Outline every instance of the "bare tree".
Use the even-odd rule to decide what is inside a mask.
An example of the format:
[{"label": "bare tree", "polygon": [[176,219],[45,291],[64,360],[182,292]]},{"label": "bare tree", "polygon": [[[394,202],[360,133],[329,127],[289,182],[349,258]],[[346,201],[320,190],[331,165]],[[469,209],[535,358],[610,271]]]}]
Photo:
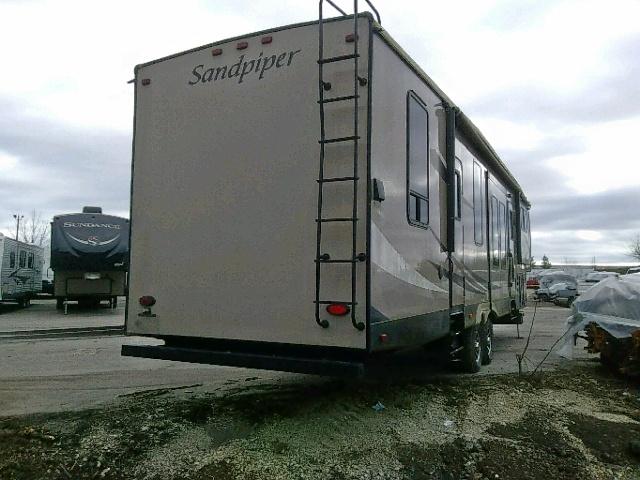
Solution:
[{"label": "bare tree", "polygon": [[32,210],[30,214],[25,218],[23,220],[20,225],[20,236],[22,241],[40,246],[45,246],[49,241],[49,235],[50,227],[49,222],[43,219],[41,212],[37,212],[36,210]]},{"label": "bare tree", "polygon": [[630,243],[628,248],[627,255],[635,259],[636,260],[640,261],[640,235],[637,235]]}]

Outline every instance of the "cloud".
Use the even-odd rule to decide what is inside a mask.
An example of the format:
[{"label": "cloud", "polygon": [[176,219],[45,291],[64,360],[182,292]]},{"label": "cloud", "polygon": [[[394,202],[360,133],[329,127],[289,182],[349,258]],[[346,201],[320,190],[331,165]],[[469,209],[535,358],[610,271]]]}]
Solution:
[{"label": "cloud", "polygon": [[33,116],[21,111],[14,102],[0,98],[0,148],[0,202],[4,215],[0,224],[0,229],[11,230],[10,213],[23,212],[34,209],[43,213],[44,218],[51,218],[54,214],[78,211],[86,204],[101,205],[109,212],[125,215],[128,211],[128,201],[131,142],[129,134],[116,131],[86,129],[62,124],[52,120]]},{"label": "cloud", "polygon": [[469,103],[466,108],[474,114],[521,121],[525,119],[531,124],[539,126],[554,127],[566,125],[591,125],[605,121],[620,120],[640,115],[640,63],[637,58],[640,47],[640,35],[632,35],[621,40],[607,50],[606,59],[597,69],[589,74],[588,81],[569,91],[553,88],[553,86],[533,84],[514,84],[510,88],[496,90]]}]

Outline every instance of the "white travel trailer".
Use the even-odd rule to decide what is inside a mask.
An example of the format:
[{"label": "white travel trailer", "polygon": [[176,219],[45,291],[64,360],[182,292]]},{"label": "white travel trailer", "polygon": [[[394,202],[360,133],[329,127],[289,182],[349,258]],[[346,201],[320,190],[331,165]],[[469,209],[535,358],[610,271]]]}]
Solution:
[{"label": "white travel trailer", "polygon": [[429,344],[440,339],[450,343],[450,354],[471,372],[492,359],[492,324],[522,322],[525,268],[530,262],[529,205],[519,185],[475,126],[393,40],[369,13],[276,28],[211,44],[135,67],[135,109],[132,178],[130,290],[126,322],[127,333],[164,339],[164,346],[123,346],[123,355],[314,373],[361,374],[375,354]]},{"label": "white travel trailer", "polygon": [[42,282],[43,248],[35,245],[17,241],[0,233],[0,302],[16,302],[22,307],[28,306],[31,299],[37,295],[42,289]]}]

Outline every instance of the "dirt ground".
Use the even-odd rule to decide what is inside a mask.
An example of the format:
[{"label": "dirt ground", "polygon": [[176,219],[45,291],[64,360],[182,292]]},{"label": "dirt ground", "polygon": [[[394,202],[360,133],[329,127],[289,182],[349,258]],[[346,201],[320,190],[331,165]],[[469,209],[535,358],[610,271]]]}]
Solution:
[{"label": "dirt ground", "polygon": [[194,389],[161,389],[125,395],[99,409],[0,419],[0,478],[5,479],[130,479],[442,479],[640,479],[640,385],[611,375],[594,360],[578,362],[570,367],[531,375],[458,376],[431,380],[406,379],[394,383],[317,379],[301,385],[266,385],[249,376],[218,392],[199,393]]}]

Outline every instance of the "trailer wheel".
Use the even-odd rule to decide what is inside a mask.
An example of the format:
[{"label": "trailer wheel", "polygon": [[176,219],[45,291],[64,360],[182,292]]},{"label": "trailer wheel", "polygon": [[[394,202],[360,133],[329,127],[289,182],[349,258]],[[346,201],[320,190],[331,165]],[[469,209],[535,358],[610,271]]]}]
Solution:
[{"label": "trailer wheel", "polygon": [[493,325],[491,320],[487,320],[481,327],[482,336],[481,339],[481,350],[482,352],[481,357],[481,361],[482,365],[487,365],[492,362],[493,354]]},{"label": "trailer wheel", "polygon": [[461,357],[463,370],[469,373],[475,373],[480,370],[482,362],[482,339],[480,327],[477,324],[463,331],[463,348]]}]

